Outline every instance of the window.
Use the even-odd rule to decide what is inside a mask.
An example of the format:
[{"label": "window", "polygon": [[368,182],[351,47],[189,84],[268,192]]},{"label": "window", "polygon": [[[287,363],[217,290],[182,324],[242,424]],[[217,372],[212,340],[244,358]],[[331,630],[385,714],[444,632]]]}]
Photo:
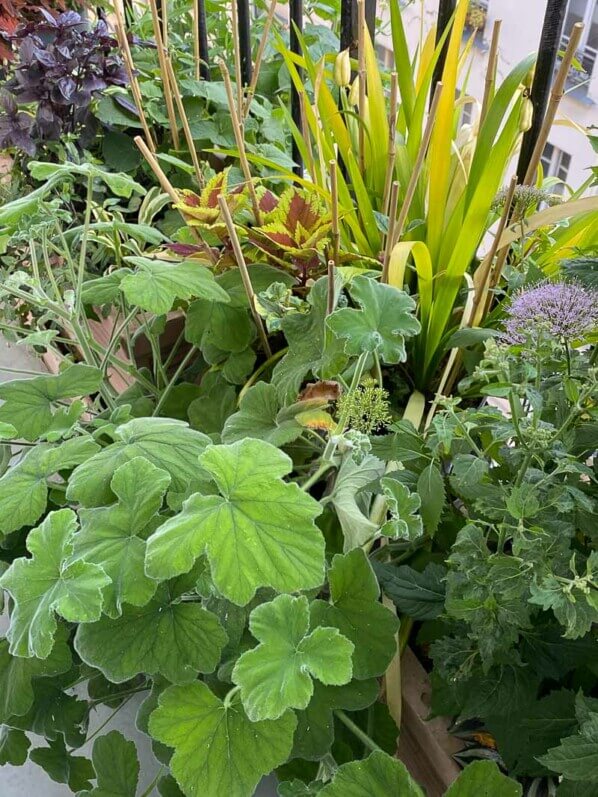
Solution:
[{"label": "window", "polygon": [[571,155],[550,143],[547,143],[541,159],[545,177],[555,177],[562,181],[552,189],[554,193],[562,193],[564,189],[564,184],[567,179],[571,163]]},{"label": "window", "polygon": [[461,120],[461,125],[470,125],[473,123],[474,109],[474,102],[467,102],[462,105]]},{"label": "window", "polygon": [[394,69],[394,55],[392,50],[384,45],[379,43],[376,43],[375,47],[378,58],[382,66],[387,69]]},{"label": "window", "polygon": [[[598,0],[569,0],[565,19],[562,43],[563,49],[567,46],[571,30],[574,24],[582,22],[584,26],[581,38],[578,57],[587,75],[591,76],[598,59]],[[571,79],[577,82],[583,82],[587,80],[587,76],[582,74],[574,74]]]}]

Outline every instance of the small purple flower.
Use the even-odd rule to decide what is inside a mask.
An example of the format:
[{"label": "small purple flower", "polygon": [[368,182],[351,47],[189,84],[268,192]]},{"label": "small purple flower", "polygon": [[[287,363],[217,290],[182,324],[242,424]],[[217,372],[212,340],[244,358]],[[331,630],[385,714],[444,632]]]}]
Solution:
[{"label": "small purple flower", "polygon": [[584,338],[598,326],[598,293],[571,282],[543,282],[530,289],[524,290],[515,295],[508,310],[508,317],[505,324],[504,340],[511,344],[523,344],[529,341],[537,341],[544,333],[558,339],[570,341]]}]

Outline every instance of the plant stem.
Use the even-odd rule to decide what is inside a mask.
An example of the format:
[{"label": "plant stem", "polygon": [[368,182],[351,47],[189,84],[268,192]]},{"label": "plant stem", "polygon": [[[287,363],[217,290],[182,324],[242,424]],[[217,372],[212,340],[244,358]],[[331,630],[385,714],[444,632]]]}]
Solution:
[{"label": "plant stem", "polygon": [[318,482],[321,477],[333,466],[333,462],[324,462],[314,473],[314,474],[305,481],[301,487],[302,491],[308,491],[314,484]]},{"label": "plant stem", "polygon": [[341,710],[336,710],[334,713],[337,718],[358,738],[362,741],[367,748],[372,751],[382,751],[382,748],[378,745],[355,723]]},{"label": "plant stem", "polygon": [[157,773],[155,777],[149,785],[147,789],[139,797],[149,797],[153,790],[157,784],[165,769],[164,765],[161,766]]},{"label": "plant stem", "polygon": [[89,229],[91,221],[92,204],[93,196],[93,177],[90,173],[87,183],[86,204],[84,220],[84,227],[81,241],[79,257],[79,263],[77,275],[77,282],[75,288],[76,292],[75,301],[75,306],[77,317],[81,316],[82,301],[81,297],[87,250],[87,246],[89,234]]},{"label": "plant stem", "polygon": [[158,415],[167,398],[191,359],[197,353],[197,348],[192,346],[179,365],[173,376],[164,389],[152,414],[154,416]]},{"label": "plant stem", "polygon": [[247,391],[257,382],[259,377],[280,359],[284,356],[288,350],[288,346],[276,352],[257,368],[256,371],[252,374],[244,385],[239,394],[237,401],[237,406],[239,405]]},{"label": "plant stem", "polygon": [[240,686],[235,686],[227,693],[224,699],[223,704],[224,708],[227,709],[231,706],[232,701],[234,697],[240,690]]},{"label": "plant stem", "polygon": [[85,744],[89,742],[97,736],[112,720],[117,713],[132,699],[132,695],[127,697],[124,701],[113,710],[107,718],[85,741]]}]

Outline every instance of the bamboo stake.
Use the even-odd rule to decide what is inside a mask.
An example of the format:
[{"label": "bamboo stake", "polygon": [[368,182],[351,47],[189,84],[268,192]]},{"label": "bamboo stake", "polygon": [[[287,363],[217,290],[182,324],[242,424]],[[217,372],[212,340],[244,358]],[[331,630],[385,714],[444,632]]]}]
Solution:
[{"label": "bamboo stake", "polygon": [[193,0],[193,13],[192,15],[193,19],[194,37],[193,46],[194,56],[195,78],[198,82],[201,78],[201,47],[199,33],[199,0]]},{"label": "bamboo stake", "polygon": [[142,98],[127,37],[125,24],[119,4],[115,2],[114,6],[115,20],[115,30],[118,42],[121,49],[133,98],[145,137],[148,146],[152,152],[156,152],[156,145],[146,118],[144,111]]},{"label": "bamboo stake", "polygon": [[497,72],[498,58],[498,47],[502,23],[502,20],[495,20],[493,27],[492,36],[485,81],[485,87],[481,113],[480,116],[480,128],[485,119],[491,102],[493,98]]},{"label": "bamboo stake", "polygon": [[517,176],[513,176],[510,182],[505,202],[493,242],[490,250],[477,270],[474,275],[475,295],[472,313],[472,325],[476,326],[481,319],[480,308],[483,312],[486,306],[486,299],[490,290],[492,266],[499,247],[499,242],[509,221],[513,199],[518,180]]},{"label": "bamboo stake", "polygon": [[156,43],[161,74],[162,78],[164,95],[169,122],[169,126],[173,141],[174,148],[178,151],[180,144],[172,94],[170,88],[166,64],[166,53],[162,36],[159,17],[156,4],[156,0],[149,0],[152,17],[154,36]]},{"label": "bamboo stake", "polygon": [[[135,136],[134,142],[144,157],[159,183],[164,193],[168,194],[173,204],[178,205],[180,201],[180,198],[161,167],[154,154],[150,150],[144,141],[140,136]],[[211,248],[207,246],[195,228],[188,226],[192,234],[202,247],[209,258],[214,262],[214,257]],[[187,223],[183,212],[179,210],[182,219]]]},{"label": "bamboo stake", "polygon": [[168,19],[169,15],[168,4],[168,0],[161,0],[162,27],[162,36],[164,48],[167,50],[169,41],[168,28]]},{"label": "bamboo stake", "polygon": [[389,232],[386,247],[383,272],[381,278],[383,282],[387,282],[390,257],[392,250],[403,234],[407,218],[417,187],[432,134],[438,105],[441,97],[443,86],[442,82],[437,82],[426,125],[420,146],[407,188],[397,223],[393,225],[391,231],[389,222]]},{"label": "bamboo stake", "polygon": [[182,99],[174,72],[170,57],[167,55],[165,60],[169,79],[179,115],[181,119],[186,142],[190,153],[194,168],[197,181],[200,187],[203,188],[205,183],[197,153]]},{"label": "bamboo stake", "polygon": [[390,188],[394,172],[396,160],[396,131],[398,100],[398,77],[397,73],[393,71],[391,75],[390,105],[389,120],[388,163],[385,179],[385,185],[383,199],[383,211],[387,216],[389,212]]},{"label": "bamboo stake", "polygon": [[232,0],[231,5],[231,18],[233,42],[233,54],[237,95],[237,114],[241,120],[243,113],[243,88],[241,68],[241,61],[239,41],[239,29],[237,4],[236,0]]},{"label": "bamboo stake", "polygon": [[579,46],[580,40],[584,27],[582,23],[576,23],[572,29],[569,41],[564,55],[552,87],[548,107],[523,181],[523,185],[529,185],[533,182],[553,124],[561,100],[563,96],[566,82],[572,62]]},{"label": "bamboo stake", "polygon": [[278,0],[272,0],[271,4],[268,10],[261,39],[258,47],[250,85],[245,99],[244,116],[247,117],[256,89],[264,53],[278,3]]},{"label": "bamboo stake", "polygon": [[365,5],[364,0],[357,0],[358,18],[358,69],[359,91],[359,165],[360,171],[363,177],[365,174],[365,148],[366,96],[366,71],[365,48],[365,30],[366,26],[365,17]]},{"label": "bamboo stake", "polygon": [[244,134],[243,125],[239,119],[235,105],[231,81],[229,73],[225,63],[222,59],[218,59],[218,64],[222,74],[233,124],[233,129],[237,146],[239,153],[239,160],[250,195],[254,213],[256,225],[261,227],[261,215],[259,203],[250,170],[245,149]]},{"label": "bamboo stake", "polygon": [[338,183],[337,164],[335,160],[329,161],[331,188],[331,200],[332,258],[328,259],[327,270],[328,281],[327,304],[327,315],[333,312],[336,303],[335,290],[335,286],[336,270],[338,266],[338,260],[340,244],[339,210],[338,199]]},{"label": "bamboo stake", "polygon": [[383,261],[383,268],[381,278],[381,282],[388,282],[390,258],[393,246],[392,242],[394,238],[394,233],[397,219],[398,199],[398,194],[400,185],[398,181],[393,181],[391,186],[388,217],[388,230],[384,252]]},{"label": "bamboo stake", "polygon": [[255,301],[255,294],[236,230],[234,224],[232,217],[224,196],[221,193],[218,198],[218,203],[230,237],[233,250],[242,279],[245,291],[248,299],[251,312],[267,359],[271,358],[272,354],[263,322],[257,311]]}]

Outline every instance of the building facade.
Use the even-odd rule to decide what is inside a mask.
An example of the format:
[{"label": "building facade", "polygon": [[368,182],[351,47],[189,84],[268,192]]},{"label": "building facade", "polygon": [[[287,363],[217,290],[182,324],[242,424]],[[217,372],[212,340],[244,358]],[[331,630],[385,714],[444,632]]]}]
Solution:
[{"label": "building facade", "polygon": [[[569,0],[564,28],[563,49],[574,22],[583,22],[584,29],[577,58],[584,71],[573,70],[542,160],[546,175],[561,178],[573,191],[583,185],[590,175],[588,170],[596,161],[596,155],[586,135],[588,129],[595,127],[594,135],[598,135],[598,0]],[[484,20],[483,26],[477,29],[471,54],[472,62],[468,75],[467,94],[479,100],[483,97],[485,75],[490,41],[494,22],[502,19],[497,79],[502,80],[516,63],[538,47],[547,0],[475,0],[471,3],[482,13],[476,20]],[[424,35],[437,20],[438,0],[412,0],[403,4],[403,18],[411,51],[415,54],[423,29]],[[390,66],[392,59],[392,43],[389,29],[387,4],[379,2],[379,12],[382,17],[382,25],[376,41],[381,60]],[[463,123],[474,123],[480,109],[474,101],[463,106]],[[474,30],[468,28],[469,35],[474,35]]]}]

